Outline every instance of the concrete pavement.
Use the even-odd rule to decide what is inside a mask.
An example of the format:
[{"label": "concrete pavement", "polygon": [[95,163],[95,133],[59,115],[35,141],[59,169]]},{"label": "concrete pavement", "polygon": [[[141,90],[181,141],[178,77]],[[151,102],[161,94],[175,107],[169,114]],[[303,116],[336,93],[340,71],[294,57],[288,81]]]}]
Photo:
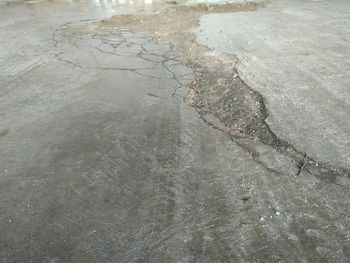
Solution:
[{"label": "concrete pavement", "polygon": [[[242,15],[247,18],[265,10],[268,6],[253,5],[243,6],[231,5],[220,7],[211,6],[177,7],[175,3],[115,2],[16,2],[0,6],[0,258],[0,262],[347,262],[350,257],[349,178],[344,174],[331,175],[327,169],[319,176],[319,169],[299,166],[291,156],[252,136],[257,129],[266,129],[261,120],[260,96],[242,82],[233,67],[231,55],[225,56],[218,51],[212,51],[194,42],[193,34],[196,23],[203,14],[233,12],[227,15],[230,20]],[[210,41],[224,14],[220,14],[207,36]],[[206,30],[205,24],[211,16],[201,19],[201,31]],[[217,118],[225,115],[230,122],[230,127]],[[218,117],[211,110],[225,106]],[[269,138],[275,138],[272,133],[262,133]],[[201,42],[206,37],[203,31],[199,36]],[[265,111],[272,110],[269,100]],[[243,128],[236,134],[232,127]],[[246,76],[239,66],[239,73]]]},{"label": "concrete pavement", "polygon": [[273,2],[257,12],[229,14],[211,14],[202,16],[197,39],[200,43],[221,52],[234,53],[239,61],[236,65],[241,77],[249,86],[263,95],[269,111],[267,121],[273,132],[316,160],[342,167],[350,168],[350,91],[350,53],[349,49],[350,33],[349,29],[350,17],[350,2],[340,0],[338,1],[281,1]]}]

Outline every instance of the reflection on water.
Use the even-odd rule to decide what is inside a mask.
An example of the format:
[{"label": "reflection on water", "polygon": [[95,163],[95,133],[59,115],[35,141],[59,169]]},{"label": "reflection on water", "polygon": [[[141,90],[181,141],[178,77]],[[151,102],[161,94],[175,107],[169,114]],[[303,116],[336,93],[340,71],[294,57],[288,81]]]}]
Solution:
[{"label": "reflection on water", "polygon": [[85,4],[83,5],[89,4],[93,4],[99,7],[104,7],[108,8],[109,7],[113,7],[119,5],[141,6],[152,4],[155,1],[151,0],[93,0],[89,1],[73,0],[67,0],[67,2],[69,2],[73,4]]},{"label": "reflection on water", "polygon": [[[117,14],[121,12],[130,11],[140,10],[145,11],[154,11],[154,5],[160,2],[162,0],[22,0],[26,5],[28,7],[33,10],[36,17],[39,18],[47,18],[50,16],[60,17],[64,17],[67,11],[72,15],[85,16],[96,14],[104,16],[109,16]],[[56,11],[52,14],[49,12],[54,10]]]},{"label": "reflection on water", "polygon": [[106,11],[107,10],[113,11],[122,8],[120,7],[143,8],[149,8],[157,1],[153,0],[88,0],[90,1],[82,0],[24,0],[24,2],[35,9],[37,9],[39,4],[48,4],[46,3],[55,4],[68,4],[77,8],[82,9],[88,7],[98,7],[98,8]]},{"label": "reflection on water", "polygon": [[[125,5],[142,6],[154,3],[153,2],[153,0],[92,0],[91,2],[95,5],[101,7],[112,7],[118,5]],[[83,2],[81,1],[77,1],[69,0],[69,1],[74,3],[79,2]],[[85,2],[86,4],[86,1],[82,1]]]}]

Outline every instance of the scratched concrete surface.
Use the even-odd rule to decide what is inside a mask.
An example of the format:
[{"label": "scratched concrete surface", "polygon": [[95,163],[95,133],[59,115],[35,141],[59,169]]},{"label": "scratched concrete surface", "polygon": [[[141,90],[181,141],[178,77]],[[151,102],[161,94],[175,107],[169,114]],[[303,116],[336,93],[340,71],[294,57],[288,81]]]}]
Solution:
[{"label": "scratched concrete surface", "polygon": [[303,171],[296,177],[297,168],[291,160],[267,146],[245,137],[233,139],[203,122],[195,110],[184,103],[187,87],[192,77],[189,69],[181,65],[178,53],[164,43],[156,43],[148,32],[134,32],[120,28],[97,28],[93,21],[123,12],[136,12],[132,5],[107,5],[92,3],[42,2],[27,4],[18,2],[0,6],[0,262],[346,262],[350,259],[349,178],[340,176],[335,182],[319,179]]}]

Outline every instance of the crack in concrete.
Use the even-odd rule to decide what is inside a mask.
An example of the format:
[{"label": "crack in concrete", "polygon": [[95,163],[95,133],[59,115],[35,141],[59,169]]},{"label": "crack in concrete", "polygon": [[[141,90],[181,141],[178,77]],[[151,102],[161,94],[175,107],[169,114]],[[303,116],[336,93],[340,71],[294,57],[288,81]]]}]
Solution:
[{"label": "crack in concrete", "polygon": [[[188,5],[172,6],[153,15],[129,15],[115,16],[107,20],[102,20],[99,24],[101,28],[127,28],[131,30],[151,32],[154,39],[170,43],[174,49],[180,53],[183,58],[182,63],[192,69],[194,78],[190,85],[190,92],[186,99],[187,103],[194,107],[204,121],[212,127],[230,134],[233,140],[237,133],[270,146],[293,161],[298,169],[295,175],[300,175],[304,170],[321,179],[325,179],[334,183],[337,176],[350,176],[350,169],[338,167],[315,161],[305,153],[298,150],[288,142],[277,137],[271,130],[266,121],[268,114],[262,95],[251,88],[240,78],[236,68],[238,60],[233,54],[227,54],[215,53],[206,47],[196,43],[194,34],[189,30],[199,23],[199,19],[202,14],[250,11],[255,11],[264,5],[250,2],[241,4],[229,4],[217,5],[213,4],[203,5]],[[204,119],[205,114],[211,114],[217,118],[224,124],[225,128],[219,128]]]},{"label": "crack in concrete", "polygon": [[[237,132],[258,140],[270,146],[282,154],[289,157],[295,164],[298,169],[296,175],[300,175],[302,171],[306,171],[320,179],[326,179],[335,184],[337,176],[350,176],[349,169],[334,166],[318,162],[311,158],[307,154],[297,150],[294,146],[276,136],[271,130],[266,121],[268,114],[263,97],[257,92],[253,90],[239,78],[235,68],[230,69],[234,71],[233,78],[229,77],[230,71],[222,67],[216,69],[206,68],[201,65],[193,65],[192,68],[195,68],[195,78],[191,84],[190,104],[195,107],[200,115],[212,114],[222,122],[228,129],[222,130],[234,136]],[[215,127],[215,125],[209,122],[211,127]],[[222,74],[226,70],[228,75]]]},{"label": "crack in concrete", "polygon": [[[176,82],[176,86],[171,93],[172,97],[178,96],[183,98],[183,96],[177,94],[178,90],[187,86],[190,80],[188,76],[193,76],[188,73],[177,75],[176,68],[185,69],[180,60],[180,56],[170,47],[158,44],[149,33],[134,32],[124,28],[107,28],[103,30],[92,26],[96,20],[89,20],[85,19],[74,23],[70,22],[65,23],[55,29],[51,28],[52,32],[52,40],[55,48],[58,52],[53,56],[58,60],[69,64],[80,69],[107,70],[128,71],[141,76],[154,79],[168,79]],[[105,57],[98,57],[105,54],[117,59],[110,62],[111,66],[106,67]],[[76,52],[84,52],[88,53],[87,55],[75,56]],[[80,61],[76,58],[87,57],[86,61]],[[125,67],[117,66],[124,63]],[[149,95],[160,98],[162,98],[153,94]],[[77,49],[72,52],[72,48]]]},{"label": "crack in concrete", "polygon": [[[94,20],[84,20],[77,23],[68,22],[53,31],[52,38],[54,45],[60,52],[55,55],[56,59],[65,62],[82,69],[111,70],[126,70],[147,78],[174,80],[177,84],[171,95],[181,97],[187,103],[195,108],[202,120],[213,128],[229,134],[233,142],[244,148],[237,140],[237,136],[245,136],[268,145],[293,161],[297,169],[296,176],[306,171],[321,179],[325,179],[335,183],[336,177],[341,176],[350,176],[349,169],[329,165],[317,162],[304,153],[299,151],[291,144],[277,137],[266,122],[268,115],[263,96],[251,88],[240,78],[236,68],[238,60],[233,54],[226,54],[216,53],[205,47],[195,42],[195,35],[189,31],[188,21],[192,26],[198,24],[200,15],[207,13],[250,11],[254,11],[262,6],[256,3],[241,4],[176,6],[170,7],[155,15],[128,15],[116,16],[101,22]],[[96,54],[104,54],[125,60],[129,58],[137,58],[150,66],[144,67],[136,67],[131,64],[124,67],[107,67],[96,58]],[[78,52],[88,51],[94,59],[94,66],[80,62],[79,63],[65,57],[66,53],[60,45],[74,46]],[[194,78],[190,84],[190,89],[187,97],[176,93],[187,85],[171,67],[175,65],[185,65],[193,71]],[[209,114],[216,118],[223,124],[224,128],[212,123],[204,117]],[[169,76],[152,75],[152,70],[165,69]],[[164,45],[157,44],[158,40],[168,42],[171,46],[159,54],[158,50],[164,49]],[[252,158],[271,172],[280,174],[280,172],[266,166],[251,154]],[[181,53],[182,58],[173,51]],[[142,33],[146,31],[152,34]],[[96,22],[95,26],[91,25]]]},{"label": "crack in concrete", "polygon": [[[349,218],[345,215],[350,201],[346,197],[350,192],[340,184],[349,185],[349,178],[338,178],[334,185],[304,174],[305,165],[300,166],[300,177],[296,178],[297,167],[286,158],[270,147],[254,140],[253,128],[259,127],[263,110],[256,94],[247,90],[234,70],[233,57],[215,53],[190,43],[183,40],[187,51],[182,58],[167,46],[156,44],[157,38],[120,28],[91,28],[91,21],[67,25],[58,29],[53,40],[57,47],[48,53],[49,66],[30,73],[30,79],[23,78],[15,91],[5,98],[5,121],[10,120],[15,131],[0,130],[0,140],[4,145],[2,182],[5,186],[2,219],[3,251],[8,258],[28,259],[38,262],[44,257],[49,260],[104,261],[108,258],[117,258],[123,261],[151,261],[158,258],[162,261],[228,261],[281,260],[290,258],[298,260],[347,260]],[[123,72],[116,68],[123,66],[118,59],[127,60],[136,58],[153,68],[135,73],[126,65]],[[225,108],[227,115],[225,120],[233,120],[232,129],[217,117],[225,112],[216,111],[216,106]],[[43,113],[25,121],[19,113],[29,111]],[[194,73],[192,87],[195,97],[185,96]],[[194,108],[186,106],[193,98]],[[36,97],[45,100],[45,104],[39,103]],[[33,242],[29,248],[27,236]],[[90,61],[75,59],[89,57]],[[30,138],[23,142],[17,138]],[[255,125],[245,125],[248,120]],[[253,134],[248,134],[240,125]],[[41,229],[44,222],[48,227]],[[192,36],[184,33],[186,39]],[[189,66],[184,72],[184,64]]]}]

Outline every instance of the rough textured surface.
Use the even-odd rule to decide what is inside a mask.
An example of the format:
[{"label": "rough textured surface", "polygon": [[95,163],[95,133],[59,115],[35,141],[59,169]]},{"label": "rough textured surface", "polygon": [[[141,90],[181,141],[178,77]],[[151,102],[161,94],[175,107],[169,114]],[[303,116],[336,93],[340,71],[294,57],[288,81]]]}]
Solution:
[{"label": "rough textured surface", "polygon": [[[347,262],[350,257],[350,219],[347,213],[350,205],[350,178],[343,176],[333,177],[332,181],[313,176],[307,169],[300,169],[290,157],[255,139],[246,132],[237,136],[211,114],[201,114],[184,102],[190,82],[197,79],[205,83],[211,79],[223,79],[216,88],[222,88],[228,73],[235,77],[235,71],[226,71],[232,57],[209,52],[206,48],[193,43],[190,32],[180,31],[169,36],[167,40],[183,39],[183,47],[155,41],[163,36],[161,31],[158,35],[149,28],[150,34],[130,27],[144,19],[145,15],[122,16],[123,28],[106,23],[95,23],[102,17],[107,17],[116,10],[129,12],[133,10],[61,3],[40,3],[33,5],[8,5],[0,10],[0,40],[0,59],[0,262],[319,262]],[[247,113],[251,114],[256,99],[248,103],[245,83],[242,88],[227,99],[227,103],[235,104],[234,96],[241,97]],[[179,9],[185,17],[195,16],[193,22],[209,8],[199,7]],[[233,124],[248,120],[239,112],[240,118],[228,118]],[[165,26],[174,25],[181,29],[184,24],[171,21]],[[220,76],[215,73],[222,65],[225,69]],[[232,10],[245,11],[241,6],[231,6]],[[222,11],[222,7],[212,7],[210,12]],[[216,62],[206,71],[205,65]],[[125,22],[130,22],[129,28],[125,28]],[[204,63],[199,68],[195,62]],[[200,72],[206,73],[200,78]]]},{"label": "rough textured surface", "polygon": [[132,14],[117,16],[104,20],[99,23],[100,28],[111,27],[124,27],[134,30],[151,32],[156,40],[170,42],[182,55],[182,62],[194,71],[194,79],[191,83],[187,101],[190,105],[194,107],[204,120],[208,122],[208,116],[212,121],[215,117],[215,127],[219,120],[224,127],[225,132],[235,135],[237,132],[258,140],[272,147],[293,160],[298,168],[298,175],[304,168],[316,176],[335,182],[337,176],[349,176],[350,172],[348,168],[339,167],[315,160],[306,153],[295,148],[291,143],[276,136],[270,128],[266,120],[269,114],[262,96],[246,84],[240,77],[235,66],[239,62],[234,54],[214,52],[205,46],[198,44],[194,41],[195,37],[188,25],[196,26],[199,21],[200,15],[215,13],[254,12],[264,7],[264,4],[246,2],[248,3],[228,4],[205,4],[177,6],[162,10],[151,15],[138,15]]},{"label": "rough textured surface", "polygon": [[251,88],[261,93],[264,97],[268,106],[269,114],[267,121],[272,130],[279,137],[287,141],[316,160],[338,166],[349,168],[350,164],[350,95],[349,91],[350,83],[350,53],[349,49],[350,33],[349,29],[350,17],[350,2],[341,0],[333,1],[275,2],[256,12],[229,14],[211,14],[202,16],[197,40],[202,44],[221,52],[227,52],[235,54],[238,60],[237,66],[241,77]]}]

